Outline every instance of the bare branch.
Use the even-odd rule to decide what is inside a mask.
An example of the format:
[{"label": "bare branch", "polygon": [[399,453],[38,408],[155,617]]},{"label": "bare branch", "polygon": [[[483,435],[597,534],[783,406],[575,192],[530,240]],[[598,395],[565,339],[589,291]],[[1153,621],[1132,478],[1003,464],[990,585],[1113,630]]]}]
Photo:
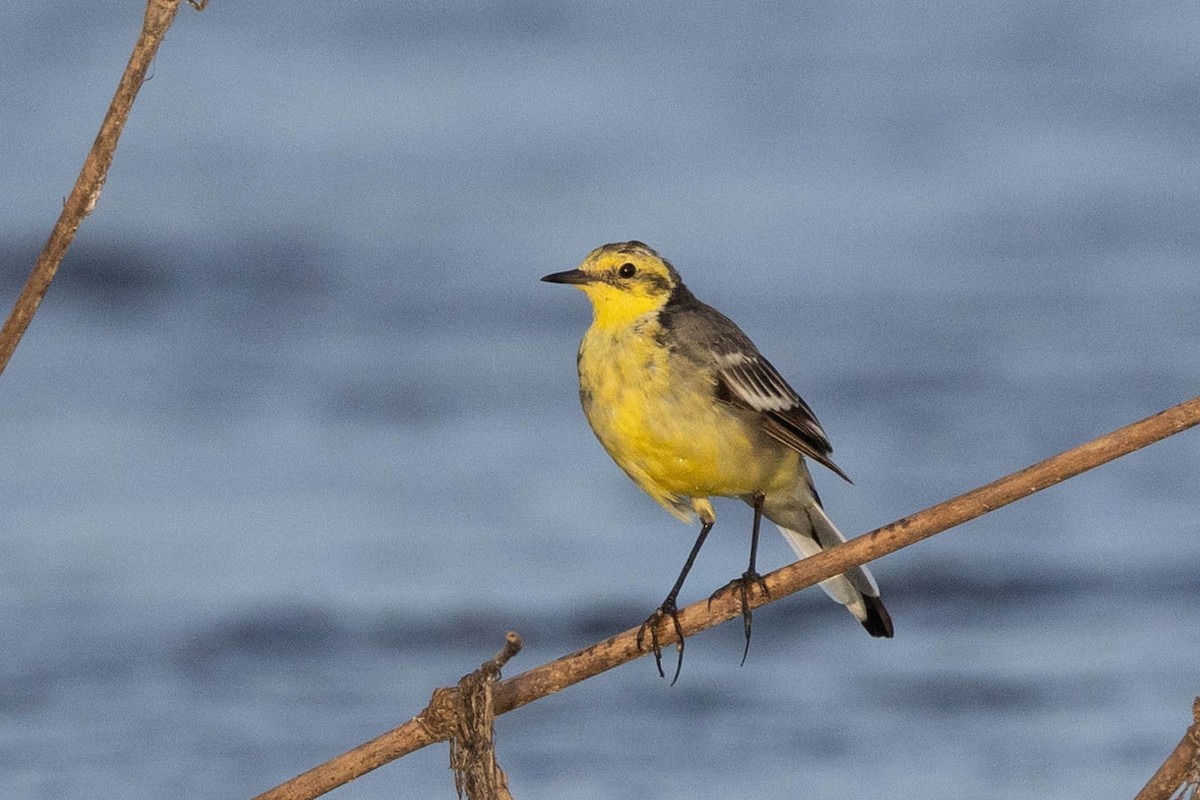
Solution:
[{"label": "bare branch", "polygon": [[112,162],[117,144],[134,101],[158,49],[178,10],[179,0],[148,0],[142,29],[96,138],[56,223],[36,262],[32,271],[0,333],[0,374],[2,374],[15,349],[41,303],[82,221],[95,208]]},{"label": "bare branch", "polygon": [[[756,590],[750,596],[751,607],[758,607],[953,527],[1191,427],[1200,424],[1200,396],[1147,418],[1112,432],[991,483],[904,518],[848,542],[791,564],[764,577],[770,596]],[[458,689],[437,689],[429,706],[414,719],[261,795],[253,800],[310,800],[389,761],[453,735],[453,728],[443,724]],[[499,715],[646,654],[637,647],[637,626],[610,638],[498,683],[494,689],[495,715]],[[679,611],[679,618],[685,637],[742,614],[737,590],[726,589],[709,601],[702,601]],[[672,625],[662,625],[658,640],[667,644],[677,640]]]}]

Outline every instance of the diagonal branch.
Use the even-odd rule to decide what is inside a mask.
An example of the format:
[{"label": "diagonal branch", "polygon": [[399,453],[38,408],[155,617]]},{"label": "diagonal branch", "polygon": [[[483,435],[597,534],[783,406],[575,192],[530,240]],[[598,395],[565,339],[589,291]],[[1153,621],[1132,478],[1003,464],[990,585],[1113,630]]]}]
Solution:
[{"label": "diagonal branch", "polygon": [[[41,303],[83,219],[91,213],[98,200],[114,157],[116,146],[134,101],[161,42],[174,19],[180,0],[148,0],[142,29],[96,138],[56,223],[36,262],[32,271],[0,333],[0,374],[2,374],[16,347]],[[188,0],[199,11],[207,0]]]},{"label": "diagonal branch", "polygon": [[[1200,397],[1195,398],[1071,449],[1015,473],[894,522],[848,542],[789,565],[764,577],[770,596],[754,590],[749,603],[754,608],[772,602],[856,566],[891,553],[1191,427],[1200,424]],[[455,690],[439,688],[430,707],[405,724],[257,796],[254,800],[309,800],[408,753],[447,738],[426,722]],[[502,714],[646,654],[637,648],[637,627],[496,684],[494,692],[495,714]],[[681,626],[686,637],[742,614],[737,590],[726,589],[709,601],[698,602],[678,612]],[[658,640],[666,644],[677,640],[671,625],[662,625]]]}]

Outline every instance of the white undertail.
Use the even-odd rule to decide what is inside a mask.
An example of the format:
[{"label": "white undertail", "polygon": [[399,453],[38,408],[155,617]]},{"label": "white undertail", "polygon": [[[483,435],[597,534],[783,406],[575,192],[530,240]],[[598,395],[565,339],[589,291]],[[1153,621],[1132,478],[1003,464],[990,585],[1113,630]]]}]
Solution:
[{"label": "white undertail", "polygon": [[[854,567],[844,573],[820,582],[821,588],[835,601],[845,606],[874,636],[891,636],[891,622],[879,600],[879,587],[866,567]],[[844,536],[815,501],[804,507],[799,523],[808,522],[808,531],[797,530],[781,525],[777,525],[788,543],[800,558],[805,558],[846,541]]]}]

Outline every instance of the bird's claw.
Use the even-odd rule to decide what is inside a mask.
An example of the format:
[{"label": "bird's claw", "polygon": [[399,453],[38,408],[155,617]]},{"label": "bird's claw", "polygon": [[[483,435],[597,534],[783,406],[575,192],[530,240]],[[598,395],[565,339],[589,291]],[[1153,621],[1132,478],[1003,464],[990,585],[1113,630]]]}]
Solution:
[{"label": "bird's claw", "polygon": [[670,617],[677,638],[676,649],[678,654],[677,665],[671,683],[672,687],[679,677],[682,665],[685,637],[678,616],[678,610],[673,599],[668,599],[651,615],[643,622],[638,631],[636,641],[639,651],[645,651],[645,635],[648,629],[650,636],[650,645],[649,649],[653,652],[657,669],[660,676],[665,678],[665,673],[662,666],[662,655],[658,632],[658,625],[664,617]]},{"label": "bird's claw", "polygon": [[743,621],[745,640],[745,646],[741,663],[744,665],[749,649],[752,626],[752,610],[749,603],[750,595],[750,586],[755,586],[766,597],[770,598],[770,593],[763,576],[756,571],[748,570],[739,577],[732,580],[712,594],[709,598],[709,604],[725,591],[737,587]]},{"label": "bird's claw", "polygon": [[770,595],[764,578],[756,571],[748,570],[738,579],[734,580],[739,586],[739,597],[741,605],[745,638],[745,646],[741,662],[743,666],[747,657],[750,643],[752,624],[752,611],[749,604],[749,587],[754,584],[768,599]]}]

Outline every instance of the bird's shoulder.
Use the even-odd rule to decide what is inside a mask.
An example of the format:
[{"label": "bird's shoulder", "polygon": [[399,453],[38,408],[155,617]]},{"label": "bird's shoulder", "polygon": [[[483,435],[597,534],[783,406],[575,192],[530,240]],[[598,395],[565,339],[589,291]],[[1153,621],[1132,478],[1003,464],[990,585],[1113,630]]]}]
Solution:
[{"label": "bird's shoulder", "polygon": [[685,285],[679,284],[674,289],[668,301],[659,312],[658,320],[664,344],[688,351],[697,351],[718,356],[735,353],[757,353],[757,348],[745,333],[731,320],[719,311],[696,298]]},{"label": "bird's shoulder", "polygon": [[675,354],[704,369],[713,369],[716,379],[714,390],[716,399],[761,414],[762,426],[768,435],[787,446],[818,461],[848,480],[843,472],[831,460],[832,447],[814,412],[742,330],[725,315],[697,298],[681,283],[658,314],[660,343]]},{"label": "bird's shoulder", "polygon": [[662,344],[688,359],[717,370],[723,380],[732,381],[739,387],[746,400],[760,410],[770,407],[785,407],[801,400],[773,366],[761,353],[749,337],[730,319],[714,308],[700,301],[681,284],[658,315]]}]

